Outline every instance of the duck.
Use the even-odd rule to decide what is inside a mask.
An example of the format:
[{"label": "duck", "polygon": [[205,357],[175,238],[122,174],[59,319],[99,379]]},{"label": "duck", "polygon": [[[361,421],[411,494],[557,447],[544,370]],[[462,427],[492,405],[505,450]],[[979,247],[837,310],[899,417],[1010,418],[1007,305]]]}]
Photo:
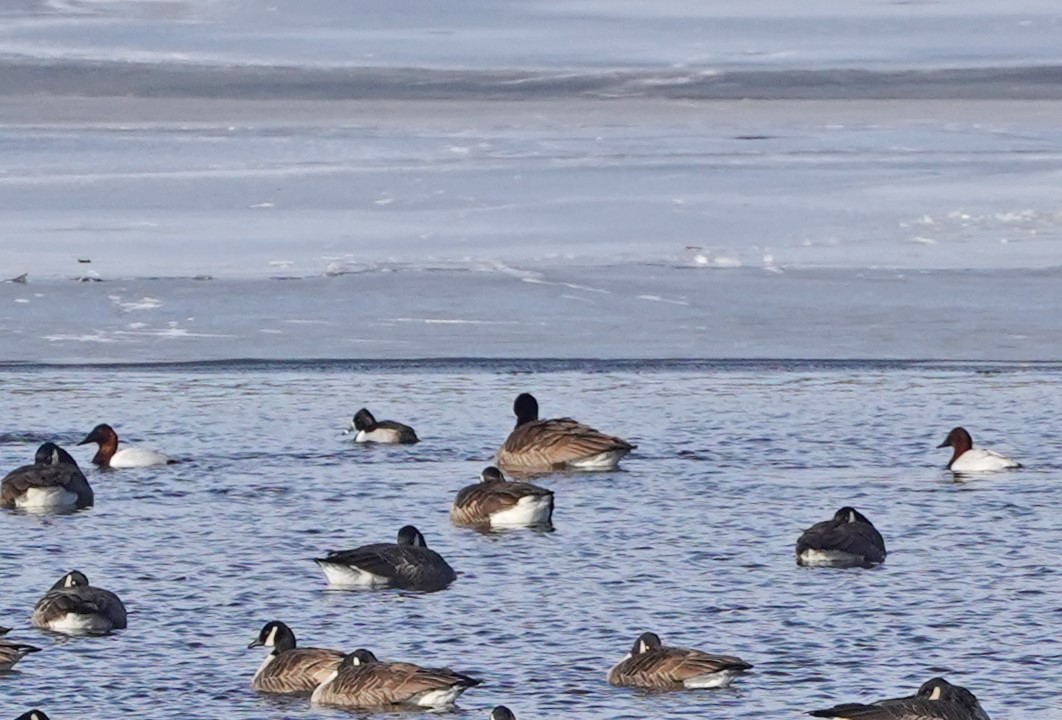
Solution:
[{"label": "duck", "polygon": [[[0,639],[0,672],[6,672],[12,670],[15,665],[27,655],[40,651],[41,649],[35,646],[20,643],[16,643]],[[11,629],[0,627],[0,636],[6,635]]]},{"label": "duck", "polygon": [[19,716],[16,720],[50,720],[48,716],[42,711],[34,709]]},{"label": "duck", "polygon": [[570,418],[561,418],[540,420],[538,402],[530,393],[522,393],[514,400],[513,411],[517,418],[517,424],[495,456],[495,465],[506,472],[529,474],[568,470],[593,471],[608,471],[617,469],[619,461],[637,447],[620,438],[608,435]]},{"label": "duck", "polygon": [[293,694],[310,693],[336,670],[344,655],[336,650],[317,648],[297,648],[295,635],[288,625],[279,621],[269,621],[262,627],[256,639],[249,644],[248,648],[267,647],[272,649],[253,677],[251,684],[253,689],[260,692]]},{"label": "duck", "polygon": [[34,464],[22,466],[12,471],[0,481],[0,507],[11,509],[16,508],[37,508],[41,509],[84,508],[94,505],[94,493],[86,478],[71,455],[54,443],[45,441],[36,451]]},{"label": "duck", "polygon": [[459,491],[450,509],[450,519],[456,524],[491,528],[550,527],[554,504],[554,492],[533,484],[508,481],[497,467],[489,466],[480,473],[480,482],[465,487]]},{"label": "duck", "polygon": [[925,682],[915,695],[878,701],[870,704],[848,703],[822,710],[811,711],[807,714],[813,717],[832,718],[836,720],[990,720],[974,694],[963,687],[951,684],[943,678],[938,677]]},{"label": "duck", "polygon": [[119,449],[119,437],[112,427],[106,424],[98,424],[78,445],[98,443],[98,450],[92,459],[93,463],[101,468],[113,468],[117,469],[156,466],[176,463],[176,460],[156,451],[140,447],[127,447]]},{"label": "duck", "polygon": [[988,472],[1009,469],[1022,468],[1021,464],[996,452],[981,448],[974,448],[972,438],[968,431],[962,427],[954,427],[938,448],[953,447],[952,457],[946,468],[957,474],[968,473]]},{"label": "duck", "polygon": [[125,607],[117,595],[107,590],[90,585],[87,577],[79,571],[75,570],[66,574],[51,587],[34,608],[31,620],[32,626],[68,634],[105,633],[115,629],[124,629],[127,625],[127,615]]},{"label": "duck", "polygon": [[385,709],[405,706],[441,710],[452,709],[458,696],[468,689],[481,684],[480,680],[454,671],[448,668],[427,668],[404,662],[381,662],[367,649],[359,649],[344,657],[338,668],[312,692],[311,704],[367,709]]},{"label": "duck", "polygon": [[796,544],[796,560],[798,565],[810,567],[869,567],[885,562],[887,552],[883,538],[870,521],[862,514],[853,508],[845,506],[836,511],[832,519],[816,523],[802,533]]},{"label": "duck", "polygon": [[398,444],[416,444],[419,440],[413,428],[404,424],[389,420],[377,421],[368,409],[362,407],[353,417],[350,427],[343,434],[355,434],[354,442],[363,443]]},{"label": "duck", "polygon": [[491,712],[487,720],[517,720],[515,715],[507,706],[496,706]]},{"label": "duck", "polygon": [[651,632],[645,632],[636,640],[630,652],[609,671],[607,678],[610,685],[654,689],[688,689],[725,688],[739,675],[754,666],[737,657],[711,654],[697,650],[663,646],[659,637]]},{"label": "duck", "polygon": [[329,552],[326,557],[315,559],[331,585],[342,587],[369,588],[394,588],[430,592],[444,589],[456,579],[455,571],[438,553],[428,548],[424,537],[416,527],[408,524],[399,530],[396,543],[379,543],[362,546],[352,550]]}]

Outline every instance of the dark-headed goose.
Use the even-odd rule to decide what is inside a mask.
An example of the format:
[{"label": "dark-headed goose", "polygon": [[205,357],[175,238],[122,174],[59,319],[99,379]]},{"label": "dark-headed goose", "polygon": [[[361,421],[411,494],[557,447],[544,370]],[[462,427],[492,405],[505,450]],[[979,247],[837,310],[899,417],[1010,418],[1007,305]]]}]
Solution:
[{"label": "dark-headed goose", "polygon": [[631,650],[608,674],[608,682],[613,685],[655,689],[694,689],[727,687],[735,677],[753,666],[737,657],[711,654],[691,649],[663,646],[655,633],[644,633],[636,641]]},{"label": "dark-headed goose", "polygon": [[126,627],[127,619],[126,609],[119,598],[110,591],[89,585],[87,576],[76,570],[69,573],[55,583],[36,605],[32,614],[31,622],[35,627],[69,634],[102,633]]},{"label": "dark-headed goose", "polygon": [[94,495],[91,487],[72,456],[54,443],[46,442],[40,446],[36,452],[34,464],[22,466],[11,472],[0,481],[0,507],[11,508],[46,509],[77,508],[93,506]]},{"label": "dark-headed goose", "polygon": [[550,527],[554,505],[554,492],[530,483],[507,481],[497,467],[489,466],[482,471],[479,483],[467,486],[458,492],[450,510],[450,518],[456,524],[491,528]]},{"label": "dark-headed goose", "polygon": [[799,565],[813,567],[868,567],[882,563],[886,558],[886,548],[883,538],[873,525],[864,515],[850,507],[843,507],[836,512],[832,519],[817,523],[803,532],[796,544],[796,560]]},{"label": "dark-headed goose", "polygon": [[272,649],[253,677],[251,685],[255,691],[274,693],[310,693],[336,670],[344,654],[334,650],[318,648],[297,648],[294,632],[284,622],[270,621],[263,626],[257,638],[248,647],[266,647]]},{"label": "dark-headed goose", "polygon": [[398,531],[397,543],[376,543],[345,551],[331,552],[324,558],[315,559],[332,586],[363,588],[395,588],[430,592],[445,588],[457,578],[455,572],[438,553],[428,548],[422,534],[414,526],[405,526]]}]

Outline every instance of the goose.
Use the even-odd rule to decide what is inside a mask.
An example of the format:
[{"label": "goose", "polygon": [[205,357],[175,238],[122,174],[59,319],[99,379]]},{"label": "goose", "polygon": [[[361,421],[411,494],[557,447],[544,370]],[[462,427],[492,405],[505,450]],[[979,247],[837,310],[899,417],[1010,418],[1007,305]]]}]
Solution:
[{"label": "goose", "polygon": [[94,492],[74,459],[68,452],[52,442],[45,442],[36,451],[34,464],[20,467],[11,472],[0,481],[0,508],[82,508],[94,505]]},{"label": "goose", "polygon": [[490,714],[488,720],[516,720],[516,716],[510,709],[505,706],[496,706]]},{"label": "goose", "polygon": [[354,441],[360,443],[405,444],[413,444],[418,442],[418,438],[412,427],[391,420],[377,421],[368,409],[362,408],[353,417],[350,428],[346,430],[343,434],[355,434]]},{"label": "goose", "polygon": [[114,629],[126,628],[127,618],[126,610],[120,599],[111,591],[91,586],[85,574],[75,570],[63,576],[38,602],[32,614],[31,622],[34,627],[70,634],[104,633]]},{"label": "goose", "polygon": [[539,409],[537,401],[531,394],[523,393],[515,399],[513,409],[517,419],[516,426],[496,454],[495,460],[498,467],[507,472],[530,474],[566,470],[603,471],[616,469],[620,460],[636,447],[622,439],[602,433],[595,429],[569,418],[539,420]]},{"label": "goose", "polygon": [[119,437],[112,427],[106,424],[98,424],[78,445],[94,443],[98,444],[98,450],[92,459],[94,464],[102,468],[108,467],[117,469],[143,467],[171,464],[177,462],[163,454],[156,451],[140,447],[127,447],[119,449]]},{"label": "goose", "polygon": [[334,650],[318,648],[297,648],[295,635],[288,625],[279,621],[270,621],[263,626],[257,638],[249,644],[248,648],[265,647],[273,648],[253,677],[251,684],[255,691],[274,693],[310,693],[336,669],[344,654]]},{"label": "goose", "polygon": [[458,696],[469,688],[482,684],[479,680],[446,668],[426,668],[403,662],[380,662],[369,650],[359,649],[344,657],[337,669],[320,685],[315,689],[311,697],[311,704],[370,709],[393,708],[397,706],[409,706],[439,710],[451,709]]},{"label": "goose", "polygon": [[315,559],[331,585],[343,587],[378,588],[393,588],[431,592],[443,589],[456,579],[455,572],[438,553],[428,548],[422,534],[414,526],[408,525],[399,530],[396,543],[376,543],[345,551],[332,551],[324,558]]},{"label": "goose", "polygon": [[15,720],[50,720],[48,716],[42,711],[35,709],[21,715]]},{"label": "goose", "polygon": [[796,544],[796,560],[798,565],[812,567],[868,567],[885,562],[886,550],[883,538],[870,521],[858,511],[850,507],[843,507],[836,512],[832,519],[816,523],[802,533]]},{"label": "goose", "polygon": [[479,483],[467,486],[458,492],[450,510],[450,518],[455,524],[481,526],[492,528],[510,528],[535,526],[550,527],[554,505],[554,492],[530,483],[507,481],[498,468],[490,465],[481,472]]},{"label": "goose", "polygon": [[[6,672],[12,670],[15,665],[27,655],[41,651],[38,647],[26,644],[12,642],[5,640],[0,640],[0,672]],[[0,636],[6,635],[10,630],[10,628],[0,628]]]},{"label": "goose", "polygon": [[922,685],[916,694],[908,697],[881,700],[870,704],[848,703],[822,710],[811,711],[807,714],[813,717],[830,718],[837,720],[990,720],[972,692],[960,686],[952,685],[942,678],[933,678]]},{"label": "goose", "polygon": [[1022,468],[1021,464],[996,452],[981,448],[974,448],[972,438],[967,430],[962,427],[955,427],[937,448],[953,447],[953,456],[946,467],[957,474],[967,473],[988,472],[1007,469]]},{"label": "goose", "polygon": [[608,672],[607,680],[611,685],[656,689],[683,689],[726,688],[738,675],[754,666],[736,657],[710,654],[697,650],[663,646],[659,637],[648,631],[639,637],[628,654]]}]

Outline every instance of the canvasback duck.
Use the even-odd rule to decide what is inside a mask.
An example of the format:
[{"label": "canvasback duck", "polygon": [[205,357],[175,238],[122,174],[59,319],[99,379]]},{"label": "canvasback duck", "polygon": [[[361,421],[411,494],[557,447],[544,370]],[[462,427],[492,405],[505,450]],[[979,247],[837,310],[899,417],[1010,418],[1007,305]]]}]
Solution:
[{"label": "canvasback duck", "polygon": [[435,711],[452,709],[458,696],[469,688],[481,684],[480,680],[454,671],[448,668],[428,668],[405,662],[381,662],[369,650],[359,649],[345,657],[328,679],[315,689],[311,697],[311,704],[361,709],[397,709],[404,706],[430,709]]},{"label": "canvasback duck", "polygon": [[958,474],[967,473],[988,472],[1022,467],[1019,463],[996,452],[981,448],[974,448],[972,438],[968,432],[962,427],[955,427],[937,448],[952,447],[953,451],[952,457],[948,464],[947,468]]},{"label": "canvasback duck", "polygon": [[691,649],[663,646],[659,637],[648,631],[639,637],[628,654],[609,671],[607,678],[610,685],[654,689],[702,689],[727,687],[739,675],[754,666],[737,657],[711,654]]},{"label": "canvasback duck", "polygon": [[550,527],[554,504],[554,492],[530,483],[508,481],[497,467],[491,466],[481,471],[480,482],[467,486],[458,492],[450,510],[450,518],[455,524],[491,528]]},{"label": "canvasback duck", "polygon": [[437,552],[428,548],[422,534],[414,526],[408,525],[399,530],[396,543],[379,543],[362,546],[352,550],[331,552],[324,558],[315,559],[331,585],[350,588],[394,588],[430,592],[444,589],[456,579],[456,573]]},{"label": "canvasback duck", "polygon": [[866,517],[852,507],[843,507],[836,512],[832,519],[817,523],[803,532],[796,544],[797,565],[812,567],[869,567],[884,562],[886,555],[885,543],[881,535]]},{"label": "canvasback duck", "polygon": [[298,693],[310,693],[336,670],[344,654],[334,650],[318,648],[297,648],[294,632],[284,622],[272,621],[263,626],[257,638],[249,644],[248,648],[265,647],[273,648],[253,677],[251,685],[253,689],[260,692],[293,694]]},{"label": "canvasback duck", "polygon": [[605,434],[570,418],[561,418],[540,420],[537,400],[531,394],[523,393],[515,399],[513,410],[517,418],[516,426],[496,454],[496,466],[507,472],[531,474],[565,470],[602,471],[614,470],[620,461],[636,447],[623,439]]},{"label": "canvasback duck", "polygon": [[391,420],[377,421],[368,409],[362,408],[353,417],[350,428],[346,430],[343,434],[354,434],[354,441],[360,443],[403,444],[414,444],[418,442],[418,438],[412,427]]},{"label": "canvasback duck", "polygon": [[41,599],[34,608],[31,619],[32,625],[39,628],[70,634],[105,633],[115,629],[122,629],[127,627],[127,612],[121,600],[111,591],[91,586],[85,574],[75,570],[62,577]]},{"label": "canvasback duck", "polygon": [[125,468],[148,467],[175,463],[176,461],[163,454],[153,450],[139,447],[127,447],[120,449],[118,436],[111,426],[104,424],[98,424],[78,445],[97,443],[99,447],[91,462],[100,467]]},{"label": "canvasback duck", "polygon": [[808,712],[811,717],[832,718],[836,720],[990,720],[988,716],[973,693],[963,687],[950,684],[942,678],[933,678],[922,685],[915,695],[878,701],[870,704],[848,703],[822,710]]},{"label": "canvasback duck", "polygon": [[[26,656],[41,651],[38,647],[26,644],[11,642],[5,639],[0,639],[0,672],[6,672],[12,670],[15,665]],[[10,632],[10,628],[0,628],[0,636],[5,635]]]},{"label": "canvasback duck", "polygon": [[81,508],[92,506],[94,502],[93,490],[72,456],[56,444],[47,441],[36,450],[34,464],[19,467],[0,480],[0,508],[48,509]]}]

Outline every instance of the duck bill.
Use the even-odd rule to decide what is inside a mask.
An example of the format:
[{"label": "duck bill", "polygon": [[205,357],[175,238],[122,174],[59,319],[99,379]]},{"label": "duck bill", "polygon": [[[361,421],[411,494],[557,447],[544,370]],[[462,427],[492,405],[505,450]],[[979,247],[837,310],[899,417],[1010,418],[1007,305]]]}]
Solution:
[{"label": "duck bill", "polygon": [[936,447],[939,449],[942,448],[948,447],[952,444],[947,440],[946,440]]}]

